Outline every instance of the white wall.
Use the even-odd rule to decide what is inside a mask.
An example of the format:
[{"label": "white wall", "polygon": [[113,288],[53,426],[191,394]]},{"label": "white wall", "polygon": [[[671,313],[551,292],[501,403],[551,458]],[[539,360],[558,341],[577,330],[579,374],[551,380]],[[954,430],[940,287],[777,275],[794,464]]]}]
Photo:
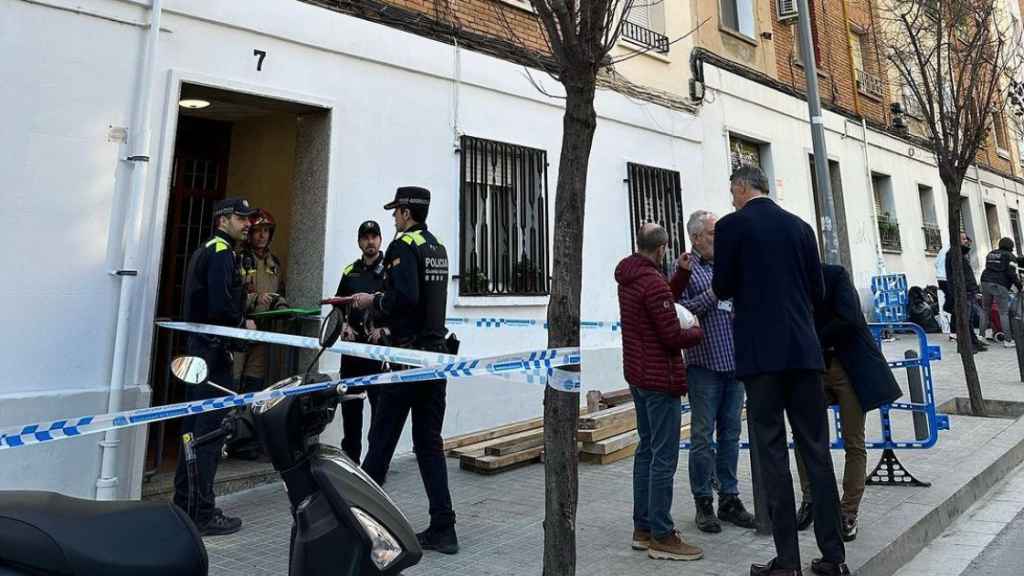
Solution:
[{"label": "white wall", "polygon": [[[707,187],[697,204],[691,203],[690,207],[726,212],[731,210],[728,192],[729,161],[725,133],[734,132],[770,145],[772,167],[770,175],[774,194],[784,207],[814,224],[814,207],[807,157],[812,149],[806,102],[781,93],[726,71],[707,65],[704,72],[710,93],[700,113],[704,131],[703,170],[706,175]],[[896,215],[901,229],[902,254],[884,254],[885,265],[889,273],[905,273],[911,285],[933,284],[935,257],[925,255],[921,210],[917,186],[921,184],[933,187],[937,221],[945,230],[947,217],[946,197],[932,155],[903,141],[868,129],[868,163],[871,171],[891,176]],[[868,306],[870,277],[877,273],[876,230],[872,212],[872,189],[864,154],[864,136],[860,124],[829,111],[824,111],[828,158],[840,163],[854,281]],[[1008,209],[1017,205],[1024,192],[1024,185],[981,171],[986,191],[984,197],[998,207],[1003,235],[1010,235]],[[990,249],[979,187],[972,179],[964,184],[963,194],[970,198],[977,251],[983,256]]]},{"label": "white wall", "polygon": [[[453,80],[454,47],[302,3],[265,0],[235,3],[166,0],[155,78],[149,180],[141,206],[143,227],[136,307],[132,308],[128,369],[130,384],[148,391],[146,384],[180,82],[193,82],[320,106],[332,110],[324,291],[333,292],[343,266],[356,257],[352,231],[370,216],[389,228],[390,216],[381,208],[399,185],[417,184],[433,190],[430,226],[447,245],[457,270],[458,157],[453,146],[458,133],[545,149],[549,159],[549,215],[553,212],[562,123],[560,101],[540,95],[523,76],[521,67],[462,50],[459,85]],[[81,14],[20,0],[0,0],[0,38],[6,54],[21,54],[0,97],[0,107],[20,111],[2,141],[2,161],[14,177],[3,228],[5,252],[0,265],[19,272],[5,286],[16,322],[4,323],[3,364],[11,366],[3,391],[18,396],[0,410],[0,427],[32,420],[104,412],[118,284],[106,274],[121,259],[119,242],[125,187],[117,185],[119,157],[127,151],[106,142],[107,126],[129,126],[147,13],[139,2],[124,0],[40,0],[81,10]],[[699,126],[694,117],[603,92],[598,95],[599,127],[595,139],[588,193],[583,316],[588,319],[611,320],[618,316],[612,269],[630,250],[625,168],[627,160],[681,171],[686,192],[701,188]],[[28,487],[91,495],[98,465],[98,436],[0,453],[0,488]],[[451,383],[445,434],[453,434],[541,414],[543,389],[499,380]],[[488,355],[547,347],[542,331],[501,332],[459,329],[466,355]],[[509,306],[504,302],[457,299],[455,282],[451,283],[449,316],[508,316],[544,319],[544,299]],[[618,352],[596,352],[585,355],[584,388],[623,386]],[[137,489],[143,451],[139,445],[122,448],[122,486]],[[587,333],[584,346],[614,345],[615,336]],[[253,49],[268,51],[262,70],[257,72]],[[149,397],[139,397],[126,407],[145,405]],[[91,397],[68,389],[95,390]]]}]

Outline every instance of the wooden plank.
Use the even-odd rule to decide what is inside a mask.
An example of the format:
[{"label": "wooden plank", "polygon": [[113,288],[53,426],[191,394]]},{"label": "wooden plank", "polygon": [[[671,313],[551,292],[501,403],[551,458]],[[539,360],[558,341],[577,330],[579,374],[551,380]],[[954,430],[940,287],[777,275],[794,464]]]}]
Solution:
[{"label": "wooden plank", "polygon": [[447,452],[455,449],[474,444],[478,444],[486,441],[533,429],[539,428],[543,426],[543,418],[541,417],[491,428],[461,435],[450,438],[444,441],[443,449]]},{"label": "wooden plank", "polygon": [[[584,452],[580,453],[580,461],[582,462],[601,465],[614,463],[626,458],[633,456],[638,446],[638,442],[616,451],[606,454],[596,454]],[[691,428],[689,422],[681,426],[680,433],[681,440],[685,439],[689,439]]]},{"label": "wooden plank", "polygon": [[473,444],[448,451],[448,456],[455,458],[459,458],[463,456],[480,456],[484,455],[487,448],[493,446],[513,441],[517,441],[537,433],[537,430],[529,430]]},{"label": "wooden plank", "polygon": [[600,407],[602,395],[600,391],[595,390],[587,391],[586,398],[586,405],[587,411],[592,413],[601,409]]},{"label": "wooden plank", "polygon": [[633,444],[619,451],[608,454],[592,454],[584,452],[580,454],[580,462],[603,465],[614,463],[634,455],[637,448],[638,444]]},{"label": "wooden plank", "polygon": [[608,426],[604,426],[595,430],[577,430],[577,439],[582,442],[596,442],[602,440],[636,429],[635,421],[625,420]]},{"label": "wooden plank", "polygon": [[543,449],[542,445],[522,451],[504,456],[482,456],[478,457],[470,456],[462,456],[460,459],[460,467],[465,470],[487,472],[491,472],[525,462],[530,462],[538,460]]},{"label": "wooden plank", "polygon": [[604,393],[602,395],[601,401],[608,407],[614,407],[634,402],[632,394],[628,388]]},{"label": "wooden plank", "polygon": [[635,423],[636,417],[635,408],[632,404],[628,404],[600,411],[580,417],[578,427],[581,430],[594,430],[605,426],[609,426],[624,421],[629,421]]},{"label": "wooden plank", "polygon": [[485,455],[490,456],[503,456],[522,451],[539,446],[542,446],[544,442],[544,431],[542,427],[541,429],[531,431],[520,434],[521,437],[513,439],[508,439],[500,443],[485,447]]},{"label": "wooden plank", "polygon": [[625,433],[597,442],[584,443],[582,450],[584,453],[604,455],[613,453],[638,443],[640,438],[637,430],[632,430]]}]

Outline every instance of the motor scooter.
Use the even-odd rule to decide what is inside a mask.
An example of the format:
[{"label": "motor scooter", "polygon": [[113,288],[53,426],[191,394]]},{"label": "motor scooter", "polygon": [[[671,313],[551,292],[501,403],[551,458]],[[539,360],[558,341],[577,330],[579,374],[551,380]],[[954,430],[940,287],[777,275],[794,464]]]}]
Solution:
[{"label": "motor scooter", "polygon": [[[339,402],[345,401],[346,388],[341,385],[326,391],[271,399],[249,407],[261,442],[285,485],[294,521],[291,532],[288,576],[321,576],[394,575],[419,562],[423,554],[407,518],[373,480],[337,448],[320,444],[317,438],[331,420]],[[129,501],[98,502],[38,491],[0,491],[0,576],[206,576],[209,562],[200,534],[186,512],[169,502]],[[179,357],[172,362],[172,373],[188,385],[210,385],[226,391],[220,384],[207,381],[207,364],[199,357]],[[336,342],[341,332],[341,313],[336,307],[322,323],[320,335],[321,353]],[[227,415],[221,428],[191,441],[192,447],[229,437],[236,426],[237,413]],[[307,376],[292,376],[267,388],[285,390],[306,384]]]}]

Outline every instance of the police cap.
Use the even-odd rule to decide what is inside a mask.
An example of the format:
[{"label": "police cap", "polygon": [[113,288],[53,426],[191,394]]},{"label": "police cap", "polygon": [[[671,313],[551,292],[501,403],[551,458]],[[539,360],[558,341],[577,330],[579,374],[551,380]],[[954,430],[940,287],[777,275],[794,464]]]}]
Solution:
[{"label": "police cap", "polygon": [[375,221],[369,220],[361,224],[358,229],[358,238],[360,239],[366,236],[371,235],[381,236],[381,232],[379,224]]},{"label": "police cap", "polygon": [[247,200],[240,198],[227,198],[220,201],[214,205],[213,212],[213,216],[227,216],[234,214],[245,217],[253,216],[259,211],[250,206]]},{"label": "police cap", "polygon": [[400,207],[404,207],[416,205],[425,206],[429,206],[430,202],[430,191],[422,187],[406,186],[397,188],[394,200],[384,206],[384,210],[391,210]]}]

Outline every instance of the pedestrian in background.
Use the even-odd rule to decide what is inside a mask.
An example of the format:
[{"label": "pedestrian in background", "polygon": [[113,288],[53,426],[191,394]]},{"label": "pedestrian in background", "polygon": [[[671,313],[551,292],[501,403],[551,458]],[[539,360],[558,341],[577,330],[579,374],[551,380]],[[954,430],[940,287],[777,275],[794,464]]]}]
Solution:
[{"label": "pedestrian in background", "polygon": [[686,253],[680,256],[671,280],[667,281],[660,268],[666,257],[669,239],[666,229],[656,224],[645,224],[637,234],[637,253],[623,259],[615,269],[622,328],[624,374],[634,399],[638,432],[640,440],[634,459],[633,495],[634,499],[632,548],[646,551],[651,559],[697,560],[703,557],[702,549],[684,542],[675,527],[671,513],[674,479],[680,451],[681,397],[687,393],[686,373],[681,350],[696,345],[703,335],[699,326],[683,330],[674,306],[690,280],[690,257]]},{"label": "pedestrian in background", "polygon": [[950,248],[946,256],[945,265],[947,281],[947,286],[945,310],[951,315],[951,335],[957,332],[957,321],[956,304],[957,292],[952,268],[956,257],[962,260],[965,290],[967,298],[967,306],[969,313],[968,328],[970,341],[976,351],[984,351],[988,349],[987,345],[980,341],[973,328],[980,320],[982,313],[980,308],[981,294],[969,257],[972,246],[972,241],[965,232],[960,232],[960,252]]},{"label": "pedestrian in background", "polygon": [[1014,347],[1014,341],[1010,332],[1009,315],[1010,289],[1015,286],[1019,294],[1022,289],[1022,283],[1017,271],[1016,258],[1013,253],[1014,243],[1012,239],[1005,237],[999,240],[998,247],[987,255],[985,266],[981,275],[982,313],[980,320],[979,335],[986,338],[990,320],[992,306],[995,302],[1002,331],[998,333],[994,328],[991,340],[1002,340],[1005,347]]}]

